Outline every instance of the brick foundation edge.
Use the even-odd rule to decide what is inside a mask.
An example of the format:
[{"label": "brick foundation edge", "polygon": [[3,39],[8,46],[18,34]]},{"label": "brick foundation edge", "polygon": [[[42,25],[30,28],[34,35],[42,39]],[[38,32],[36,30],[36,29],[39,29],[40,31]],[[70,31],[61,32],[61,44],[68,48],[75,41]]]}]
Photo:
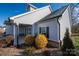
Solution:
[{"label": "brick foundation edge", "polygon": [[[59,42],[48,40],[48,45],[49,47],[58,48],[60,47],[60,42]],[[61,44],[62,46],[62,42],[61,40]]]}]

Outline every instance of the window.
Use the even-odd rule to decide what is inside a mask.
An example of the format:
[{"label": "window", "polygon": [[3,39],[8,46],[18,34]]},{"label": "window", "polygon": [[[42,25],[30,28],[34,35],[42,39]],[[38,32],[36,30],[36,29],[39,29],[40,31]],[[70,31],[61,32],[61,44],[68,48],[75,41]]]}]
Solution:
[{"label": "window", "polygon": [[31,34],[31,27],[28,27],[28,34]]},{"label": "window", "polygon": [[25,27],[19,27],[19,35],[22,36],[26,35],[26,31],[25,33],[26,30]]},{"label": "window", "polygon": [[27,27],[26,30],[26,35],[31,34],[32,28],[31,27]]},{"label": "window", "polygon": [[49,27],[40,27],[39,29],[39,33],[40,33],[44,34],[48,39],[49,37]]}]

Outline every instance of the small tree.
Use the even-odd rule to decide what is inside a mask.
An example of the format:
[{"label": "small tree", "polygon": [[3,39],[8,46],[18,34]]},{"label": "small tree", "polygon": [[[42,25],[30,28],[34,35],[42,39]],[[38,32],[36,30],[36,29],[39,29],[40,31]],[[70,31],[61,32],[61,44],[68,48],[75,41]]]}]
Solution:
[{"label": "small tree", "polygon": [[61,49],[63,53],[63,55],[75,55],[74,52],[75,47],[74,46],[71,38],[70,37],[68,29],[66,29],[65,38],[64,36],[63,43],[63,47],[62,45]]}]

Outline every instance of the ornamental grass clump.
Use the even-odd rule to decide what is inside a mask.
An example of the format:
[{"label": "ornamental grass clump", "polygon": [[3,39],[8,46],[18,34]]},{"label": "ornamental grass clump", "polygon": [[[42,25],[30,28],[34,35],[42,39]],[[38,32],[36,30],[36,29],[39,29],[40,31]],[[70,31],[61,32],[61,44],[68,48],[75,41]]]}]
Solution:
[{"label": "ornamental grass clump", "polygon": [[35,40],[35,44],[37,48],[42,49],[40,48],[45,48],[47,46],[48,42],[48,39],[44,36],[46,35],[40,34],[38,34]]},{"label": "ornamental grass clump", "polygon": [[33,39],[32,35],[27,35],[26,37],[25,35],[24,41],[25,39],[25,44],[29,45],[30,47],[34,42],[34,37]]},{"label": "ornamental grass clump", "polygon": [[7,37],[6,35],[6,43],[9,44],[12,42],[13,38],[13,36],[12,35],[8,35]]}]

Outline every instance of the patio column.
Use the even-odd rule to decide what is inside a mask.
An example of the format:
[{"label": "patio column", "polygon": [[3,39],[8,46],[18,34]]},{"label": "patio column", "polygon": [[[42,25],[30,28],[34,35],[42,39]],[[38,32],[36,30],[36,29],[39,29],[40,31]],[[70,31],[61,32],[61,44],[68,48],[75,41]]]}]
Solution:
[{"label": "patio column", "polygon": [[34,37],[34,25],[32,25],[32,34]]},{"label": "patio column", "polygon": [[17,45],[16,36],[16,25],[14,23],[13,28],[13,32],[14,40],[13,44],[16,46]]},{"label": "patio column", "polygon": [[19,45],[19,23],[17,26],[17,48]]}]

